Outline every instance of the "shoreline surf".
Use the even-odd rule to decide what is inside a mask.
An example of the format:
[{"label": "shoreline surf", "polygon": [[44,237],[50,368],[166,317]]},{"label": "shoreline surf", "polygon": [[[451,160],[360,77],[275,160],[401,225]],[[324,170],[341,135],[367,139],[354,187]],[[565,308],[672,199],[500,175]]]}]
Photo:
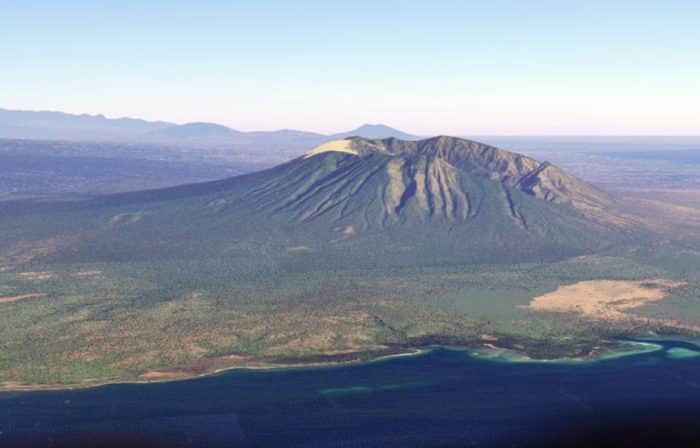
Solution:
[{"label": "shoreline surf", "polygon": [[[15,393],[54,392],[93,389],[105,386],[174,383],[174,382],[191,381],[235,371],[258,371],[262,372],[303,370],[308,369],[329,369],[368,364],[402,358],[426,355],[436,349],[460,351],[475,359],[490,362],[508,364],[552,364],[581,366],[633,356],[669,350],[668,344],[677,343],[695,346],[700,352],[700,345],[687,340],[660,337],[656,338],[622,338],[618,339],[633,348],[629,350],[600,353],[591,357],[533,358],[513,350],[504,348],[473,348],[465,346],[435,345],[428,346],[409,351],[379,356],[373,359],[321,362],[277,364],[256,364],[225,367],[203,373],[158,379],[124,380],[104,381],[86,384],[48,384],[44,385],[22,384],[15,382],[8,382],[0,388],[0,395]],[[669,354],[669,359],[681,360],[691,357],[675,357]]]}]

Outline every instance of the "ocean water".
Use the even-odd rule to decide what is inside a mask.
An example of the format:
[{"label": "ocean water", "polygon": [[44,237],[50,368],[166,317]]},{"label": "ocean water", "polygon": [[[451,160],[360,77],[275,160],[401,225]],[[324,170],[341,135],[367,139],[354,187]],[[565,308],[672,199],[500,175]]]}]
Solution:
[{"label": "ocean water", "polygon": [[304,446],[322,447],[465,446],[700,446],[700,360],[698,347],[684,342],[659,341],[659,351],[583,364],[529,363],[493,361],[471,357],[467,351],[437,348],[421,355],[336,367],[265,371],[237,370],[198,379],[166,383],[109,385],[86,390],[0,394],[0,446],[44,446],[48,447],[117,446],[231,447]]}]

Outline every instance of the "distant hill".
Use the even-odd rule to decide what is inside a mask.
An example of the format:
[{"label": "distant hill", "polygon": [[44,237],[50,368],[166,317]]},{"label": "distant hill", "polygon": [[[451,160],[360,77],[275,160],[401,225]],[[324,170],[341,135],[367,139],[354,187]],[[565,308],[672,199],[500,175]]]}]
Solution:
[{"label": "distant hill", "polygon": [[300,150],[315,146],[327,141],[353,136],[369,138],[386,138],[391,137],[413,140],[417,137],[382,124],[364,125],[350,131],[329,135],[299,130],[287,129],[272,131],[259,131],[243,132],[216,123],[196,122],[183,124],[127,118],[110,119],[102,115],[77,115],[60,112],[42,111],[17,111],[0,109],[0,138],[9,138],[47,140],[103,141],[142,143],[166,143],[170,145],[194,146],[234,146],[264,150],[275,149]]},{"label": "distant hill", "polygon": [[349,137],[353,137],[357,136],[372,139],[383,139],[392,137],[405,140],[418,140],[420,137],[406,133],[391,127],[381,124],[365,124],[350,131],[334,134],[329,136],[330,140],[343,139]]},{"label": "distant hill", "polygon": [[179,125],[175,125],[163,128],[150,132],[143,136],[145,139],[164,140],[187,140],[210,139],[227,141],[239,139],[244,133],[219,124],[200,122],[196,122]]},{"label": "distant hill", "polygon": [[20,111],[0,109],[0,137],[5,138],[44,139],[87,140],[103,140],[132,138],[175,125],[171,123],[158,121],[154,122],[130,118],[121,118],[113,119],[100,115],[90,115],[86,114],[78,115],[52,111]]},{"label": "distant hill", "polygon": [[307,148],[328,140],[331,137],[321,134],[312,132],[289,129],[284,129],[275,131],[253,131],[245,133],[252,141],[263,144],[285,145],[289,145],[294,148]]}]

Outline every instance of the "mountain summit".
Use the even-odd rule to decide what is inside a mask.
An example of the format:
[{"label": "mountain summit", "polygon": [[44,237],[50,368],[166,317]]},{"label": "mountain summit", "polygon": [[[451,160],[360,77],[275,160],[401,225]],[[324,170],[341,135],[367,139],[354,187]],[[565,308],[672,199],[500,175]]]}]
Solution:
[{"label": "mountain summit", "polygon": [[[301,216],[308,218],[339,210],[349,210],[352,203],[363,199],[368,207],[378,207],[382,222],[408,214],[421,219],[441,218],[465,220],[476,216],[485,201],[496,201],[506,205],[511,218],[522,226],[528,225],[523,210],[522,194],[547,202],[570,206],[582,213],[603,218],[613,201],[607,194],[547,162],[540,162],[528,157],[469,140],[444,136],[417,141],[407,141],[394,138],[382,139],[368,139],[356,137],[328,142],[306,153],[301,160],[292,163],[275,188],[266,189],[260,200],[283,199],[290,185],[298,185],[280,207],[302,211]],[[305,171],[307,166],[314,166],[303,183],[298,183],[297,170]]]}]

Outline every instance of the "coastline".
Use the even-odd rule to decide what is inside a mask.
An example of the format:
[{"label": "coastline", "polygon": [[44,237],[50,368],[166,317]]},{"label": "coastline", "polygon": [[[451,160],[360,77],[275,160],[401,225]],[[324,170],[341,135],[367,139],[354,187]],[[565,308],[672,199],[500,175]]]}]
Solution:
[{"label": "coastline", "polygon": [[619,341],[630,347],[630,350],[612,350],[594,353],[590,355],[578,357],[544,358],[534,358],[508,348],[500,348],[490,344],[477,348],[455,345],[433,345],[400,352],[380,355],[372,358],[324,361],[276,363],[253,361],[247,364],[226,366],[199,373],[187,373],[180,371],[163,371],[162,377],[129,380],[114,378],[93,383],[75,384],[24,384],[17,382],[5,382],[0,387],[0,400],[3,394],[18,393],[64,391],[90,389],[113,385],[152,384],[194,380],[239,370],[258,371],[276,371],[332,368],[375,363],[403,357],[420,356],[431,352],[436,348],[465,352],[471,357],[484,361],[515,364],[520,363],[532,363],[574,365],[587,365],[599,362],[665,350],[661,343],[667,341],[689,342],[682,339],[666,338],[656,338],[652,341],[643,338]]},{"label": "coastline", "polygon": [[338,361],[295,363],[274,363],[254,362],[248,365],[239,365],[224,367],[197,374],[183,374],[179,376],[165,377],[157,379],[140,379],[128,380],[120,379],[106,380],[94,383],[76,384],[24,384],[17,382],[5,382],[0,385],[0,400],[4,394],[31,392],[53,392],[92,389],[104,386],[119,385],[152,384],[194,380],[217,375],[232,371],[242,370],[255,371],[275,371],[331,368],[367,364],[405,357],[419,356],[430,352],[433,348],[419,348],[409,351],[382,355],[371,359]]},{"label": "coastline", "polygon": [[592,364],[603,361],[616,359],[664,350],[664,346],[658,343],[642,341],[633,341],[622,341],[627,345],[638,348],[627,350],[600,352],[592,356],[580,357],[544,358],[533,358],[509,349],[498,348],[466,349],[471,357],[494,362],[509,363],[541,363],[550,364],[579,365]]}]

